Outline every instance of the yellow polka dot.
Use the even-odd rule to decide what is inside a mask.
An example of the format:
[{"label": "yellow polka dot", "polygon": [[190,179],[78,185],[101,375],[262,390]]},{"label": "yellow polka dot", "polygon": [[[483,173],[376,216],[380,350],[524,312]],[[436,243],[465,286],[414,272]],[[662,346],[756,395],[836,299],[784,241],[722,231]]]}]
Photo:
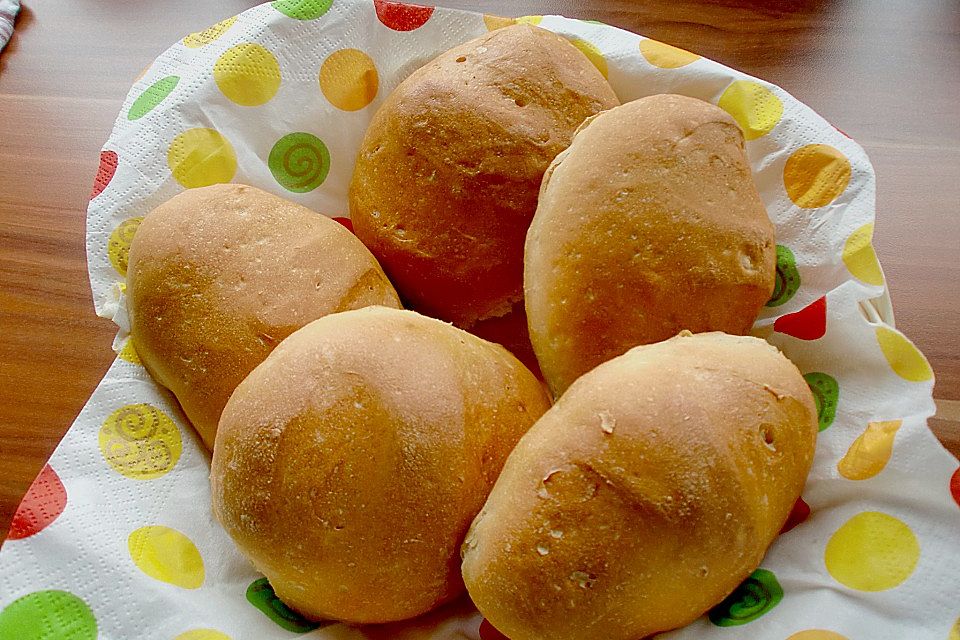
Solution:
[{"label": "yellow polka dot", "polygon": [[571,40],[571,43],[584,54],[606,79],[608,73],[608,68],[607,63],[599,48],[585,40],[579,38]]},{"label": "yellow polka dot", "polygon": [[109,259],[112,265],[121,276],[126,276],[127,271],[130,245],[139,226],[143,219],[142,217],[135,217],[123,221],[112,231],[109,237],[107,250]]},{"label": "yellow polka dot", "polygon": [[868,223],[854,231],[846,240],[842,255],[844,263],[852,275],[858,279],[868,284],[875,285],[883,284],[883,275],[874,249],[871,242],[874,228],[873,223]]},{"label": "yellow polka dot", "polygon": [[639,46],[642,56],[652,65],[660,68],[669,69],[673,69],[685,66],[699,59],[700,56],[680,48],[651,39],[645,39],[640,42]]},{"label": "yellow polka dot", "polygon": [[217,630],[209,629],[195,629],[183,633],[177,636],[173,640],[231,640],[230,636]]},{"label": "yellow polka dot", "polygon": [[818,629],[811,629],[795,633],[788,637],[787,640],[848,640],[847,637],[833,631]]},{"label": "yellow polka dot", "polygon": [[169,166],[176,180],[186,188],[197,188],[214,184],[230,182],[236,173],[237,161],[235,152],[229,141],[215,129],[195,128],[186,131],[177,136],[170,145],[167,158]]},{"label": "yellow polka dot", "polygon": [[895,517],[879,512],[862,512],[852,517],[832,535],[826,547],[824,558],[827,569],[836,581],[852,589],[871,592],[887,590],[899,585],[911,575],[919,559],[920,547],[916,537],[907,525]]},{"label": "yellow polka dot", "polygon": [[484,22],[488,30],[492,31],[512,25],[517,23],[517,19],[491,15],[488,14],[483,16]]},{"label": "yellow polka dot", "polygon": [[831,203],[845,190],[849,183],[851,175],[851,165],[846,156],[836,148],[823,144],[811,144],[797,149],[789,158],[784,169],[783,180],[787,194],[796,205],[803,208],[819,208]]},{"label": "yellow polka dot", "polygon": [[216,40],[229,30],[232,25],[236,22],[238,16],[233,16],[217,23],[201,31],[190,34],[184,38],[183,43],[187,48],[199,48]]},{"label": "yellow polka dot", "polygon": [[913,382],[923,382],[929,380],[933,377],[932,369],[923,354],[902,334],[886,327],[877,327],[876,332],[877,340],[886,359],[895,373],[906,380]]},{"label": "yellow polka dot", "polygon": [[118,353],[119,358],[127,362],[137,365],[143,365],[134,347],[132,339],[128,339],[127,341]]},{"label": "yellow polka dot", "polygon": [[874,476],[884,469],[891,456],[895,435],[902,424],[902,420],[869,422],[863,433],[855,440],[837,466],[839,473],[844,477],[851,480],[864,480]]},{"label": "yellow polka dot", "polygon": [[98,438],[100,451],[111,468],[128,478],[139,480],[148,480],[163,476],[175,466],[182,452],[182,442],[179,429],[172,419],[158,409],[148,404],[141,403],[123,406],[110,414],[101,426]]},{"label": "yellow polka dot", "polygon": [[947,639],[948,640],[960,640],[960,617],[958,617],[953,626]]},{"label": "yellow polka dot", "polygon": [[720,98],[718,105],[732,116],[740,126],[747,140],[753,140],[768,134],[780,120],[783,113],[783,105],[779,98],[771,91],[759,83],[748,80],[737,80],[730,84]]},{"label": "yellow polka dot", "polygon": [[146,526],[133,531],[128,538],[128,550],[135,565],[145,574],[157,580],[188,589],[197,589],[203,584],[205,571],[202,558],[198,550],[191,540],[179,531],[163,526]]},{"label": "yellow polka dot", "polygon": [[118,282],[118,287],[120,291],[120,293],[125,294],[127,286],[125,282]]},{"label": "yellow polka dot", "polygon": [[322,64],[319,75],[319,81],[322,92],[329,102],[339,109],[346,111],[355,111],[366,107],[377,95],[379,82],[377,70],[371,58],[365,53],[356,49],[341,49],[330,55]]},{"label": "yellow polka dot", "polygon": [[214,78],[221,92],[232,101],[243,106],[256,106],[264,104],[274,97],[281,85],[281,76],[279,64],[272,53],[259,44],[243,43],[232,47],[223,53],[214,64],[213,72]]}]

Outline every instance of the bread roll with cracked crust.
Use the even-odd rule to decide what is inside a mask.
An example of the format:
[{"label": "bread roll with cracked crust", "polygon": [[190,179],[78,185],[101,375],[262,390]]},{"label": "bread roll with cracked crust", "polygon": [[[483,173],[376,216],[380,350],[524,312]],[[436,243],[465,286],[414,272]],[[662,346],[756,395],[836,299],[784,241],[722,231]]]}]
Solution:
[{"label": "bread roll with cracked crust", "polygon": [[126,291],[133,343],[140,358],[156,380],[172,391],[207,447],[212,447],[220,414],[234,388],[285,337],[311,321],[327,314],[372,305],[399,307],[398,295],[369,251],[344,226],[306,208],[252,187],[228,183],[184,191],[145,216],[130,247]]},{"label": "bread roll with cracked crust", "polygon": [[581,374],[637,345],[662,341],[684,330],[746,334],[773,291],[775,276],[775,233],[752,179],[741,130],[726,112],[704,101],[678,95],[655,95],[606,111],[584,124],[568,149],[555,159],[544,179],[538,208],[526,240],[525,269],[526,306],[531,339],[543,372],[555,394],[561,393]]},{"label": "bread roll with cracked crust", "polygon": [[211,477],[214,513],[241,549],[268,578],[282,601],[310,618],[367,623],[395,621],[421,614],[463,592],[459,551],[465,532],[484,502],[511,448],[550,404],[540,382],[506,350],[439,321],[412,312],[373,307],[323,317],[290,336],[239,385],[222,414],[213,457]]},{"label": "bread roll with cracked crust", "polygon": [[[377,111],[363,141],[350,188],[350,211],[356,233],[378,258],[406,304],[416,310],[470,329],[477,321],[504,316],[522,306],[523,242],[536,207],[541,178],[552,159],[569,144],[574,132],[585,118],[619,103],[611,87],[586,56],[563,37],[537,27],[521,24],[499,29],[450,50],[405,78]],[[520,338],[526,342],[526,325],[516,323]]]},{"label": "bread roll with cracked crust", "polygon": [[718,333],[684,334],[665,342],[637,347],[582,376],[519,442],[464,543],[463,575],[470,595],[486,619],[512,640],[580,640],[587,638],[634,640],[688,624],[719,602],[755,570],[784,523],[802,489],[813,458],[818,419],[811,392],[796,367],[774,347],[761,340]]}]

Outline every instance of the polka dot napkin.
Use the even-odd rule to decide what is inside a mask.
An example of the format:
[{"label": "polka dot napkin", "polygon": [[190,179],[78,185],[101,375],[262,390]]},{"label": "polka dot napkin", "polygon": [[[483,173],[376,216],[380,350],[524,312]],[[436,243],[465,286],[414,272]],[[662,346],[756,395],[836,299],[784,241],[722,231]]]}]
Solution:
[{"label": "polka dot napkin", "polygon": [[[101,155],[89,206],[87,246],[96,310],[121,326],[116,361],[24,499],[0,556],[0,640],[223,640],[293,638],[433,640],[500,637],[464,600],[411,623],[362,628],[307,622],[277,600],[270,586],[238,553],[210,514],[208,481],[209,459],[171,396],[152,382],[127,341],[123,290],[129,244],[144,214],[183,189],[229,181],[253,184],[332,216],[347,216],[346,193],[357,146],[374,111],[403,77],[445,49],[516,20],[374,0],[275,0],[187,36],[161,55],[135,82]],[[904,639],[957,640],[960,635],[960,472],[927,428],[934,374],[923,356],[893,325],[882,271],[872,248],[875,182],[871,166],[860,146],[781,89],[691,53],[609,26],[552,16],[518,18],[566,36],[601,70],[623,101],[669,91],[711,101],[732,114],[745,133],[755,179],[777,231],[777,285],[753,332],[781,348],[800,368],[816,397],[821,431],[813,471],[786,527],[758,570],[724,601],[693,625],[663,638],[810,640]]]}]

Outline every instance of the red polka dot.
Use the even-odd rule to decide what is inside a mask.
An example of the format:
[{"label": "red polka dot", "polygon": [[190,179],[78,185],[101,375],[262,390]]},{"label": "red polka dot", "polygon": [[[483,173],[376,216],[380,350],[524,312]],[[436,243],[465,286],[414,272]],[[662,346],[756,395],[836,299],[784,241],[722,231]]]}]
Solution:
[{"label": "red polka dot", "polygon": [[951,478],[950,483],[950,491],[953,498],[959,507],[960,505],[960,467],[954,473]]},{"label": "red polka dot", "polygon": [[94,182],[90,198],[91,200],[103,192],[113,178],[118,165],[118,157],[117,153],[111,150],[103,150],[100,155],[100,164]]},{"label": "red polka dot", "polygon": [[786,533],[808,519],[810,512],[810,506],[804,501],[802,497],[798,498],[779,534]]},{"label": "red polka dot", "polygon": [[774,326],[775,331],[789,335],[804,340],[815,340],[821,338],[826,333],[826,312],[827,306],[825,297],[822,297],[799,311],[782,316],[775,321]]},{"label": "red polka dot", "polygon": [[26,538],[40,532],[56,520],[64,510],[67,503],[67,495],[61,480],[49,465],[45,465],[28,490],[13,517],[8,539],[15,540]]},{"label": "red polka dot", "polygon": [[374,0],[374,5],[378,18],[384,25],[396,31],[412,31],[424,25],[429,20],[435,8],[385,0]]},{"label": "red polka dot", "polygon": [[339,223],[348,229],[352,233],[354,232],[353,225],[351,219],[344,217],[333,217],[333,220]]},{"label": "red polka dot", "polygon": [[480,640],[510,640],[500,632],[491,624],[485,619],[483,619],[480,626],[479,631]]}]

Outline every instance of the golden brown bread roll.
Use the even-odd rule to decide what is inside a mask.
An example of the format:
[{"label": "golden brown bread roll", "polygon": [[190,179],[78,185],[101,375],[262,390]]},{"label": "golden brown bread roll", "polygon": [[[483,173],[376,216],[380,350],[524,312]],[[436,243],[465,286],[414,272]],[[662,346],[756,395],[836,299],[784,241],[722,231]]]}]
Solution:
[{"label": "golden brown bread roll", "polygon": [[[374,117],[361,146],[350,189],[350,211],[356,233],[380,261],[405,302],[414,309],[469,329],[479,320],[503,316],[522,305],[523,242],[535,209],[542,176],[552,159],[569,144],[575,129],[589,116],[619,103],[603,76],[578,49],[561,36],[526,24],[499,29],[448,51],[409,76],[386,100]],[[527,341],[525,324],[514,323],[522,341]]]},{"label": "golden brown bread roll", "polygon": [[409,311],[373,307],[323,317],[290,336],[240,384],[224,410],[216,440],[211,472],[214,513],[241,549],[268,578],[282,601],[309,617],[369,623],[399,620],[418,615],[463,592],[458,550],[471,521],[478,512],[513,446],[550,404],[538,380],[502,347],[482,340],[452,326]]},{"label": "golden brown bread roll", "polygon": [[140,358],[156,380],[172,391],[208,448],[213,446],[219,416],[234,387],[286,336],[311,321],[326,314],[375,304],[399,307],[398,296],[370,252],[342,225],[299,205],[249,186],[224,184],[184,191],[145,216],[130,247],[127,292],[132,338]]},{"label": "golden brown bread roll", "polygon": [[756,568],[785,521],[804,484],[813,456],[818,421],[812,394],[795,366],[772,346],[756,338],[713,333],[685,334],[665,342],[635,348],[580,377],[518,444],[464,543],[463,574],[470,596],[487,619],[512,640],[584,640],[635,640],[689,623],[725,597]]},{"label": "golden brown bread roll", "polygon": [[752,179],[742,134],[735,121],[720,108],[696,99],[673,95],[656,95],[616,107],[585,123],[567,151],[559,155],[545,175],[538,208],[526,239],[525,290],[530,336],[542,370],[555,395],[563,392],[579,375],[634,346],[664,340],[685,329],[695,332],[717,330],[737,334],[747,333],[773,290],[775,275],[775,233]]}]

